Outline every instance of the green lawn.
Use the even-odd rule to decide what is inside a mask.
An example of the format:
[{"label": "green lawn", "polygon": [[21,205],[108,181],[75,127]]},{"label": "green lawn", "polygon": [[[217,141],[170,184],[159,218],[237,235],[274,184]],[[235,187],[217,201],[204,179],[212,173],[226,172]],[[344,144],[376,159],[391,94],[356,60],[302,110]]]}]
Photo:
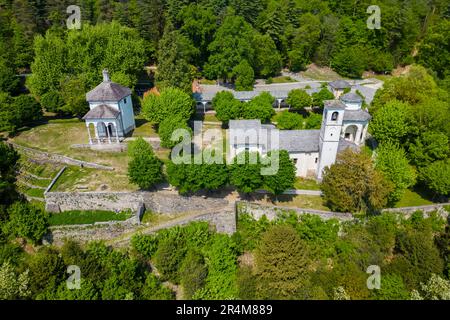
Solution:
[{"label": "green lawn", "polygon": [[294,185],[295,189],[306,190],[320,190],[320,187],[316,180],[312,179],[307,179],[299,177],[297,177],[295,182]]},{"label": "green lawn", "polygon": [[67,211],[59,213],[52,214],[49,220],[49,224],[52,226],[61,225],[88,224],[92,224],[96,222],[113,221],[122,221],[126,220],[131,217],[131,211],[123,211],[118,213],[110,211],[95,210],[87,211],[83,211],[75,210],[73,211]]},{"label": "green lawn", "polygon": [[132,136],[135,137],[157,137],[158,135],[154,126],[149,122],[141,117],[137,116],[135,120],[136,124],[136,127],[133,132]]},{"label": "green lawn", "polygon": [[272,195],[258,195],[250,201],[255,202],[265,205],[272,205],[290,207],[312,209],[330,211],[330,209],[325,205],[322,196],[304,195],[280,195],[276,197]]},{"label": "green lawn", "polygon": [[40,198],[44,198],[44,191],[46,190],[36,188],[32,188],[25,185],[20,184],[20,182],[17,183],[18,190],[19,192],[28,196]]},{"label": "green lawn", "polygon": [[[126,152],[106,152],[90,150],[90,149],[71,148],[72,144],[86,144],[88,140],[87,130],[84,122],[70,120],[66,122],[64,118],[61,123],[52,123],[40,125],[21,132],[13,138],[13,141],[21,145],[37,149],[42,151],[51,152],[68,156],[77,159],[113,167],[115,170],[111,171],[90,169],[69,166],[62,176],[61,179],[52,191],[75,191],[80,186],[88,186],[87,191],[98,191],[103,185],[107,186],[106,190],[123,191],[132,191],[137,190],[136,186],[129,184],[127,174],[127,169],[129,157]],[[26,171],[40,176],[53,178],[62,166],[60,165],[56,170],[46,165],[38,166],[33,165],[30,169],[26,168]],[[143,133],[147,129],[148,132],[151,127],[149,122],[139,124],[137,131]],[[168,151],[162,150],[156,153],[165,160],[168,155]],[[29,162],[24,159],[23,163],[26,167]]]},{"label": "green lawn", "polygon": [[434,203],[430,200],[426,198],[428,197],[420,192],[419,192],[407,189],[404,194],[402,198],[400,200],[395,206],[396,207],[409,207],[414,206],[429,205]]},{"label": "green lawn", "polygon": [[210,85],[214,85],[216,84],[216,80],[212,80],[206,79],[202,78],[204,79],[200,79],[199,82],[201,84]]},{"label": "green lawn", "polygon": [[[279,77],[275,77],[271,78],[272,82],[271,83],[285,83],[296,82],[296,80],[291,78],[292,77],[286,76],[277,76]],[[266,79],[266,83],[270,83],[271,82],[267,80]]]}]

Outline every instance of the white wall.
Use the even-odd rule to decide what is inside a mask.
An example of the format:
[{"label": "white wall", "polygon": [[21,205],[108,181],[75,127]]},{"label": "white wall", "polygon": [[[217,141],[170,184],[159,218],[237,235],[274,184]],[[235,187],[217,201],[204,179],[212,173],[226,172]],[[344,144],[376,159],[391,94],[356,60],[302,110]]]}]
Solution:
[{"label": "white wall", "polygon": [[[302,177],[313,176],[314,176],[317,170],[319,154],[318,152],[312,152],[310,153],[290,153],[289,155],[291,159],[297,159],[297,163],[295,164],[296,168],[296,176]],[[316,164],[316,160],[317,158],[317,162]]]},{"label": "white wall", "polygon": [[102,105],[104,104],[112,107],[117,110],[119,110],[119,106],[117,102],[118,101],[96,101],[94,102],[90,102],[89,105],[90,109],[92,109],[100,105]]}]

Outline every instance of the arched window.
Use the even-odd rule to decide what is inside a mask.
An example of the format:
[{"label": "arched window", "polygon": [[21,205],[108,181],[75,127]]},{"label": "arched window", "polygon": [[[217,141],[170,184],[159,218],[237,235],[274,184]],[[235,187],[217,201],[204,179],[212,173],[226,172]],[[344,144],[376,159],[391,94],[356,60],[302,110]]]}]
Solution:
[{"label": "arched window", "polygon": [[338,114],[340,113],[336,112],[333,112],[332,115],[331,119],[332,121],[336,121],[338,118]]}]

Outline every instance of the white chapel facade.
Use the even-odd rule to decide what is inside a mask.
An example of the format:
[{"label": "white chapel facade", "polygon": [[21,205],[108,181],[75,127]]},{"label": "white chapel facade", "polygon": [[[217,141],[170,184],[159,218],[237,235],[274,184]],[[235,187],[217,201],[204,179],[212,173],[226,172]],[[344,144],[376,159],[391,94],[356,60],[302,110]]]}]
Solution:
[{"label": "white chapel facade", "polygon": [[[113,143],[119,143],[124,136],[136,128],[131,95],[131,89],[120,85],[111,81],[108,71],[105,69],[103,72],[103,82],[86,94],[86,100],[88,101],[90,109],[83,118],[85,120],[88,131],[90,144]],[[92,135],[90,128],[93,125],[95,137]]]}]

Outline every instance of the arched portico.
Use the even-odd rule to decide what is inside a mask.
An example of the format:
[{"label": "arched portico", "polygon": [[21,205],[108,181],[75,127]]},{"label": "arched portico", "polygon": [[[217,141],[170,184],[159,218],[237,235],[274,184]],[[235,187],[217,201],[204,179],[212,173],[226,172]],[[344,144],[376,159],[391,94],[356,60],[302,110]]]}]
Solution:
[{"label": "arched portico", "polygon": [[350,125],[346,127],[344,133],[344,138],[349,141],[355,143],[357,138],[358,127],[355,125]]},{"label": "arched portico", "polygon": [[[105,142],[112,143],[114,139],[115,143],[120,143],[120,137],[117,122],[116,120],[112,121],[92,120],[86,120],[86,126],[88,131],[89,139],[89,143],[92,144],[96,143],[100,144]],[[92,135],[92,127],[95,134],[95,139],[93,133]]]}]

